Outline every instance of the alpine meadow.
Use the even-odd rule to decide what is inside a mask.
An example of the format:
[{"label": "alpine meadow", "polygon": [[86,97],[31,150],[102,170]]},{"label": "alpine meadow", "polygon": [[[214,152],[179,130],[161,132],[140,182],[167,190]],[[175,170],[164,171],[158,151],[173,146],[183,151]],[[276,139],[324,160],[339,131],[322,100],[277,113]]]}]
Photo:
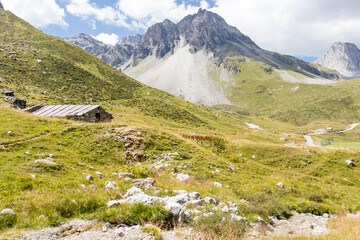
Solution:
[{"label": "alpine meadow", "polygon": [[[312,64],[294,57],[262,49],[249,37],[230,25],[218,14],[202,9],[176,23],[168,20],[151,25],[143,35],[133,35],[121,40],[114,46],[103,43],[86,34],[63,38],[48,35],[4,8],[0,5],[0,239],[303,239],[359,239],[360,215],[360,79],[356,79],[360,66],[359,49],[353,44],[336,44],[320,59]],[[103,121],[104,112],[112,117]],[[352,59],[351,66],[343,59]]]}]

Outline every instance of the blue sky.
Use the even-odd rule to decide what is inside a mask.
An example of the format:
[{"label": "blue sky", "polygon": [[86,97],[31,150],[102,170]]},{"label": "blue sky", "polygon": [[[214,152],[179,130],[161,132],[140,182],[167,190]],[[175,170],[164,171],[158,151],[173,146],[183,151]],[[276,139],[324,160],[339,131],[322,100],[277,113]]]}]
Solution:
[{"label": "blue sky", "polygon": [[321,55],[335,42],[352,42],[360,46],[360,0],[314,0],[310,1],[298,0],[188,0],[30,0],[1,0],[6,10],[10,10],[47,34],[58,36],[73,36],[79,33],[87,33],[104,42],[113,44],[120,38],[133,33],[143,33],[152,24],[168,19],[177,22],[187,15],[196,13],[200,6],[221,15],[229,24],[236,27],[251,38],[262,48],[284,54],[293,55],[312,60]]}]

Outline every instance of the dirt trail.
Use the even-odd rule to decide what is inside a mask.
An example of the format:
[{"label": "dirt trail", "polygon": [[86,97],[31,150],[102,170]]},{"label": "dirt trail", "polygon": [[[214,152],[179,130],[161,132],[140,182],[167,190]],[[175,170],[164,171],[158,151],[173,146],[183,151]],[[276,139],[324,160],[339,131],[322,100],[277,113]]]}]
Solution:
[{"label": "dirt trail", "polygon": [[[306,141],[306,145],[307,145],[311,147],[321,147],[323,146],[316,145],[314,142],[314,141],[311,136],[309,135],[305,135],[304,137]],[[341,133],[353,130],[359,125],[360,125],[360,123],[353,123],[355,124],[351,124],[350,126],[343,130],[337,131],[335,132]],[[328,133],[330,133],[324,129],[319,129],[314,131],[315,133],[310,135],[312,135],[324,135]]]}]

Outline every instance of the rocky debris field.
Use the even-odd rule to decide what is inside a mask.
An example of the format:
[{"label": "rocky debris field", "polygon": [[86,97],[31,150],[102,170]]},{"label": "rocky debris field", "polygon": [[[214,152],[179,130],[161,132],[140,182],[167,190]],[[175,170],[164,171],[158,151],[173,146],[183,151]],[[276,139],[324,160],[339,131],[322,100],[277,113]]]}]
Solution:
[{"label": "rocky debris field", "polygon": [[[115,240],[119,239],[124,240],[150,240],[157,239],[152,233],[148,233],[146,229],[158,229],[154,226],[149,224],[144,226],[136,225],[137,226],[115,225],[107,223],[101,225],[99,222],[95,221],[75,219],[60,226],[59,227],[49,228],[37,231],[26,232],[23,236],[16,238],[18,240],[55,240],[55,239],[72,240],[107,239]],[[201,239],[201,235],[195,233],[193,229],[188,227],[180,227],[170,231],[161,231],[161,236],[163,240]]]},{"label": "rocky debris field", "polygon": [[[52,240],[56,239],[73,240],[100,239],[115,239],[130,240],[141,239],[146,240],[159,239],[145,229],[158,229],[159,233],[163,240],[201,239],[205,239],[202,235],[190,227],[177,227],[171,230],[160,230],[155,226],[148,224],[144,226],[137,225],[133,226],[129,226],[121,224],[117,225],[106,223],[102,224],[95,220],[84,220],[76,219],[63,224],[60,227],[48,228],[42,230],[25,232],[21,237],[15,238],[18,240]],[[270,239],[280,237],[316,237],[328,234],[332,231],[326,227],[329,219],[338,217],[329,215],[318,216],[310,214],[301,214],[295,213],[289,220],[281,220],[274,218],[270,218],[272,224],[267,224],[261,220],[257,223],[251,223],[244,239],[250,240],[261,239]],[[348,214],[347,218],[360,218],[360,213],[355,214]]]}]

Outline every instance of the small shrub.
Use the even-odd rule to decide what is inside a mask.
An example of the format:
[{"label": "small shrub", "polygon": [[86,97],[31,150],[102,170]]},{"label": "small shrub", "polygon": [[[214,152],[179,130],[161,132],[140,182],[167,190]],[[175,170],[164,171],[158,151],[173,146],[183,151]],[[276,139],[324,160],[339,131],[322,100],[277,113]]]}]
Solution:
[{"label": "small shrub", "polygon": [[15,215],[0,215],[0,230],[3,230],[4,229],[13,227],[15,225],[17,221],[17,216]]},{"label": "small shrub", "polygon": [[323,202],[323,197],[320,195],[314,194],[310,194],[312,195],[309,195],[308,199],[311,201],[319,203]]},{"label": "small shrub", "polygon": [[241,239],[245,232],[247,224],[242,221],[233,221],[227,218],[223,219],[224,216],[216,214],[208,217],[202,217],[197,221],[193,223],[194,228],[201,232],[206,239]]},{"label": "small shrub", "polygon": [[141,231],[152,234],[155,239],[156,240],[161,240],[162,238],[162,236],[160,230],[156,227],[150,226],[146,226],[142,228],[141,227]]},{"label": "small shrub", "polygon": [[124,204],[120,206],[107,209],[101,213],[100,220],[113,223],[121,223],[129,225],[136,225],[140,224],[151,223],[162,228],[172,228],[174,225],[174,218],[172,213],[166,210],[163,206],[159,205],[147,206],[149,205],[139,204],[130,205],[128,204]]}]

